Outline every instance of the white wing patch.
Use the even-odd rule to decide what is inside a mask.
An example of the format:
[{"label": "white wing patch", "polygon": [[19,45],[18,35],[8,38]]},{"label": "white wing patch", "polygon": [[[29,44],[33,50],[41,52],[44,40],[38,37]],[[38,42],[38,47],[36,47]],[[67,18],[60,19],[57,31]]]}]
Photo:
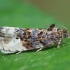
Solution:
[{"label": "white wing patch", "polygon": [[0,48],[2,53],[6,54],[7,53],[13,53],[18,51],[18,52],[27,50],[24,46],[23,47],[21,42],[20,39],[14,39],[16,40],[12,39],[8,44],[2,43],[1,47]]}]

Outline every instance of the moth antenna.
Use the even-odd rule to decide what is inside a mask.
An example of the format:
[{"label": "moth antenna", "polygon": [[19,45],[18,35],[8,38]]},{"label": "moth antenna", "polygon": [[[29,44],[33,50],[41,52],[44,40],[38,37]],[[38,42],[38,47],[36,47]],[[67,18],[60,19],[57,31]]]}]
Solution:
[{"label": "moth antenna", "polygon": [[64,26],[60,25],[57,26],[61,26],[63,28],[68,29]]},{"label": "moth antenna", "polygon": [[57,24],[54,23],[50,24],[50,27],[49,24],[44,25],[48,27],[46,28],[52,30],[52,28],[56,27],[56,25]]}]

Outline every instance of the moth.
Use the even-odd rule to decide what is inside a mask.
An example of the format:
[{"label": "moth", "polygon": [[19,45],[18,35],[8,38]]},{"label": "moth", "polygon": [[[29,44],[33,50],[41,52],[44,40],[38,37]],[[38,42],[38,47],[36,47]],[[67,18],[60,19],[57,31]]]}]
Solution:
[{"label": "moth", "polygon": [[32,50],[36,49],[36,53],[37,52],[45,48],[52,47],[52,45],[57,46],[58,50],[60,47],[60,45],[64,38],[68,38],[69,37],[69,33],[67,29],[67,28],[64,27],[60,28],[56,27],[56,25],[55,24],[51,24],[48,28],[25,28],[11,27],[5,26],[0,28],[0,51],[4,54],[6,54],[17,53],[17,54],[22,52],[25,51]]}]

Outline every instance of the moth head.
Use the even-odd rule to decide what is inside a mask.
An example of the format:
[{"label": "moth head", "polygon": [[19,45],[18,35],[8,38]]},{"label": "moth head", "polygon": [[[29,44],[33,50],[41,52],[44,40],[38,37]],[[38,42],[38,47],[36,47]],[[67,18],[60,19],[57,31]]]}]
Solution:
[{"label": "moth head", "polygon": [[61,32],[63,36],[63,38],[68,38],[69,37],[69,33],[67,28],[65,26],[59,25],[57,25],[61,27],[61,29],[59,29]]},{"label": "moth head", "polygon": [[63,30],[63,38],[68,38],[69,34],[67,28],[63,28],[62,32]]}]

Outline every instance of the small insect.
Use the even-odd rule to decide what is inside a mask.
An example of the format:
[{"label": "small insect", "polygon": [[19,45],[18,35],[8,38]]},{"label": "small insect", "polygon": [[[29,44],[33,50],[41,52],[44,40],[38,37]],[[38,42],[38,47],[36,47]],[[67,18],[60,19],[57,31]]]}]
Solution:
[{"label": "small insect", "polygon": [[64,38],[68,38],[69,37],[69,33],[67,29],[68,28],[62,27],[62,29],[60,28],[58,28],[54,25],[56,24],[52,24],[48,27],[50,28],[43,28],[45,29],[41,28],[25,28],[11,27],[1,27],[0,30],[0,51],[5,54],[16,53],[17,53],[17,54],[22,52],[25,51],[37,49],[36,52],[38,52],[43,49],[45,48],[52,47],[52,45],[57,46],[58,50],[60,47],[60,45]]}]

